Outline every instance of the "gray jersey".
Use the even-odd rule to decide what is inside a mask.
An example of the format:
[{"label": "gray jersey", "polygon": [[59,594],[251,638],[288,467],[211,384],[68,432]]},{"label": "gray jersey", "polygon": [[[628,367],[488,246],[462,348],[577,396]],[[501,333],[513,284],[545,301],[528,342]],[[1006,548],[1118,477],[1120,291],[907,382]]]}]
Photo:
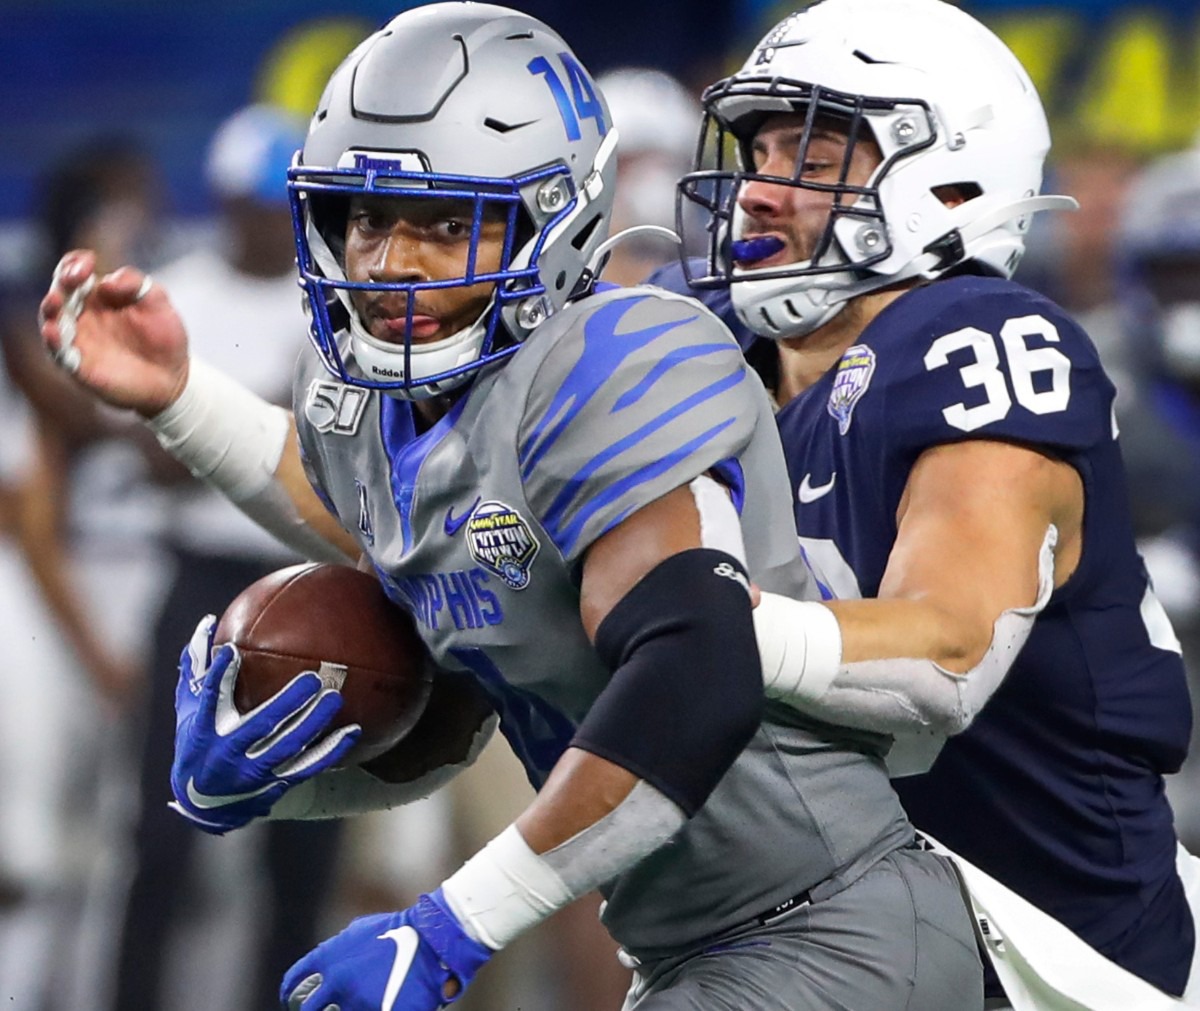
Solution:
[{"label": "gray jersey", "polygon": [[[621,289],[583,298],[548,320],[507,363],[486,369],[441,421],[417,435],[409,403],[343,385],[328,375],[313,352],[302,358],[295,394],[302,449],[315,487],[369,556],[390,596],[411,612],[439,663],[474,673],[495,703],[503,732],[537,787],[541,784],[610,677],[583,630],[579,614],[580,565],[589,545],[638,509],[709,471],[730,489],[741,517],[750,575],[762,587],[799,596],[813,596],[794,533],[785,465],[768,399],[725,327],[697,303],[650,289]],[[808,723],[794,713],[774,710],[703,808],[669,843],[610,884],[605,920],[625,947],[646,954],[667,951],[743,922],[808,889],[818,897],[841,887],[913,835],[881,763],[887,741]],[[688,714],[661,713],[664,724]]]}]

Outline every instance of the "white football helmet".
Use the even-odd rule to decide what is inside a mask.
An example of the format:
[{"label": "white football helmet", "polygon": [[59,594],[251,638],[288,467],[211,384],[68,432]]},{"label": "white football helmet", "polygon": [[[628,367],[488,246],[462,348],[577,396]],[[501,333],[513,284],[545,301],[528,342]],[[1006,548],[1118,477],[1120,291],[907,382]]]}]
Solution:
[{"label": "white football helmet", "polygon": [[[740,71],[704,92],[705,121],[696,169],[680,182],[679,227],[686,228],[685,199],[707,208],[707,255],[703,276],[690,267],[689,280],[699,288],[729,284],[737,314],[755,333],[774,338],[801,336],[826,323],[855,296],[913,277],[932,279],[968,261],[978,270],[1011,277],[1021,257],[1032,212],[1077,206],[1069,197],[1038,196],[1050,137],[1041,102],[1025,70],[1002,42],[978,21],[943,0],[824,0],[786,18],[761,41]],[[731,245],[740,239],[745,218],[736,201],[742,183],[757,179],[832,193],[833,206],[812,258],[804,262],[758,269],[731,258]],[[851,140],[866,133],[878,146],[882,160],[865,187],[841,185],[807,183],[799,177],[812,125],[819,115],[844,123]],[[808,125],[791,179],[756,175],[749,146],[757,130],[768,115],[791,112],[806,115]],[[949,185],[968,199],[949,207],[934,190]]]},{"label": "white football helmet", "polygon": [[1200,145],[1191,149],[1166,155],[1147,166],[1131,185],[1123,206],[1117,244],[1118,275],[1121,298],[1131,333],[1151,335],[1153,342],[1137,347],[1140,362],[1150,373],[1164,373],[1178,380],[1200,385],[1200,180]]},{"label": "white football helmet", "polygon": [[[331,77],[289,177],[301,280],[311,311],[311,334],[328,368],[343,381],[413,399],[438,395],[467,381],[481,366],[509,355],[546,318],[564,305],[584,277],[586,263],[607,235],[616,169],[616,137],[604,98],[563,40],[540,21],[517,11],[482,3],[438,3],[403,12],[357,47]],[[470,201],[474,208],[471,248],[465,277],[404,283],[354,283],[347,280],[341,263],[349,198],[362,193]],[[430,344],[411,340],[413,296],[422,290],[482,283],[496,284],[491,304],[472,325]],[[348,297],[351,288],[406,292],[409,316],[403,341],[392,344],[372,337]],[[507,225],[500,270],[486,274],[475,270],[475,250],[484,213],[500,207]]]}]

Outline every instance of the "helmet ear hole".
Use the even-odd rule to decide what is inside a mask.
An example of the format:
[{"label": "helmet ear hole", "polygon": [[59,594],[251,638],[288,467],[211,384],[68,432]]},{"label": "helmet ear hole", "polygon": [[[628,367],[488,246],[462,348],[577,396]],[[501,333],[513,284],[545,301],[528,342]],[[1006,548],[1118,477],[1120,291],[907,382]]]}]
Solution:
[{"label": "helmet ear hole", "polygon": [[577,251],[582,251],[588,243],[603,219],[603,215],[596,215],[572,238],[571,244]]},{"label": "helmet ear hole", "polygon": [[948,207],[954,207],[966,203],[983,195],[983,189],[975,182],[958,182],[931,187],[931,192],[937,199]]}]

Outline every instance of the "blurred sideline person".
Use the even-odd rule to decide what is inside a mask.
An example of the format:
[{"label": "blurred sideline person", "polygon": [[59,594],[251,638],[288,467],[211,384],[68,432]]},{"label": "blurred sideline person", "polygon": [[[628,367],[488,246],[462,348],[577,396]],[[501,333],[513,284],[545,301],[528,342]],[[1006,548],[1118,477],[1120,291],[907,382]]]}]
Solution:
[{"label": "blurred sideline person", "polygon": [[290,417],[187,354],[186,334],[163,289],[132,268],[102,278],[74,311],[93,264],[87,250],[70,254],[44,302],[44,337],[61,364],[107,399],[139,409],[175,453],[310,554],[367,559],[394,600],[409,609],[442,670],[433,696],[470,684],[469,730],[429,773],[416,773],[403,743],[365,767],[336,767],[357,736],[353,727],[325,733],[339,697],[303,674],[255,713],[237,717],[223,701],[238,673],[236,650],[212,648],[210,618],[199,624],[180,666],[173,789],[176,809],[197,827],[221,834],[265,815],[315,818],[390,805],[431,790],[469,760],[497,721],[539,794],[516,821],[411,909],[358,919],[291,967],[280,993],[287,1007],[432,1011],[455,999],[498,950],[575,899],[602,886],[605,922],[637,971],[628,1006],[642,1009],[848,1007],[961,1011],[981,1005],[982,976],[966,909],[947,861],[922,849],[887,782],[882,736],[835,729],[764,701],[749,585],[814,596],[794,539],[782,456],[768,400],[727,331],[695,302],[644,288],[594,290],[586,269],[608,229],[617,144],[603,97],[560,37],[529,16],[484,4],[439,3],[403,13],[355,49],[329,83],[292,176],[301,275],[312,306],[314,346],[301,356]]},{"label": "blurred sideline person", "polygon": [[[1133,381],[1117,402],[1136,528],[1155,588],[1182,639],[1192,685],[1193,707],[1200,698],[1200,547],[1200,145],[1156,160],[1135,177],[1121,209],[1118,233],[1118,289],[1124,324],[1122,351]],[[1200,720],[1193,719],[1192,753],[1178,776],[1167,780],[1181,838],[1192,852],[1200,851]]]},{"label": "blurred sideline person", "polygon": [[[664,72],[648,68],[626,67],[604,73],[596,82],[606,98],[620,139],[612,230],[614,235],[636,226],[650,225],[675,230],[675,183],[690,167],[694,155],[700,110],[698,102],[679,81]],[[613,246],[602,272],[603,280],[622,285],[637,285],[654,270],[679,256],[675,244],[659,234],[642,232],[628,236]]]},{"label": "blurred sideline person", "polygon": [[39,180],[34,215],[39,248],[31,277],[13,279],[0,304],[0,342],[3,348],[4,445],[0,457],[1,512],[0,633],[9,666],[0,686],[0,878],[9,884],[0,914],[0,1003],[34,1009],[78,1006],[75,986],[103,966],[106,930],[88,899],[88,879],[112,865],[119,845],[113,830],[125,794],[118,788],[124,744],[122,715],[140,687],[148,640],[143,630],[166,573],[155,533],[155,497],[143,491],[144,463],[128,436],[146,443],[143,427],[86,397],[47,360],[38,335],[33,276],[49,270],[64,251],[82,242],[95,244],[99,261],[109,266],[131,261],[154,265],[162,197],[156,167],[139,145],[124,137],[99,137],[71,149]]},{"label": "blurred sideline person", "polygon": [[[828,0],[784,20],[760,42],[740,71],[704,92],[711,158],[684,180],[680,193],[707,208],[708,255],[684,271],[727,317],[765,340],[750,346],[776,396],[800,542],[828,602],[814,605],[766,595],[754,614],[771,694],[814,716],[898,736],[891,755],[897,790],[915,825],[958,853],[975,901],[1005,944],[987,943],[1018,1007],[1050,979],[1088,1008],[1179,1006],[1167,995],[1197,1000],[1195,941],[1200,874],[1176,839],[1163,776],[1178,769],[1187,751],[1192,713],[1179,645],[1136,550],[1113,414],[1114,390],[1088,337],[1056,304],[1008,280],[1022,255],[1030,215],[1074,202],[1038,193],[1050,139],[1040,101],[1027,75],[1001,41],[967,14],[940,0]],[[869,663],[856,644],[866,634],[880,655],[918,659]],[[1011,637],[1016,620],[1034,622],[1027,645]],[[664,282],[688,291],[676,267]],[[1057,919],[1095,948],[1073,941]]]},{"label": "blurred sideline person", "polygon": [[[1049,182],[1056,191],[1068,193],[1080,204],[1075,213],[1039,216],[1031,223],[1026,251],[1015,275],[1017,281],[1048,295],[1075,319],[1096,345],[1104,368],[1116,387],[1119,413],[1128,387],[1136,380],[1137,367],[1124,336],[1125,324],[1117,274],[1121,252],[1119,230],[1122,206],[1143,159],[1131,151],[1108,144],[1084,144],[1056,154],[1048,166]],[[1136,448],[1125,441],[1122,455],[1130,459]]]},{"label": "blurred sideline person", "polygon": [[[124,1011],[179,1007],[166,969],[173,939],[212,909],[200,940],[191,935],[188,945],[235,939],[239,913],[251,923],[243,973],[208,983],[208,998],[233,985],[224,998],[250,1009],[270,1006],[279,974],[316,941],[338,853],[338,823],[272,824],[237,846],[203,839],[167,809],[167,785],[172,757],[174,680],[169,674],[198,613],[219,612],[246,586],[268,572],[301,560],[221,497],[179,468],[166,505],[164,539],[171,553],[174,577],[163,598],[155,630],[140,760],[140,806],[133,837],[134,865],[124,912],[113,1006]],[[303,124],[269,106],[248,106],[223,121],[209,145],[204,177],[218,205],[219,226],[215,241],[195,249],[155,273],[166,285],[199,353],[273,403],[287,398],[287,377],[304,342],[306,325],[294,273],[294,251],[285,172],[304,135]],[[198,856],[224,870],[219,874],[198,875]],[[200,981],[184,981],[183,988],[194,992]]]}]

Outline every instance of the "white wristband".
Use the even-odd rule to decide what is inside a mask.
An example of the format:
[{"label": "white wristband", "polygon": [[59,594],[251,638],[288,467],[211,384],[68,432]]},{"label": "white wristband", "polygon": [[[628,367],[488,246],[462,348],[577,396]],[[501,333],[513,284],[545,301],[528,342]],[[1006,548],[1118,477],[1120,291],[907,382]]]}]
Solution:
[{"label": "white wristband", "polygon": [[842,637],[837,618],[831,610],[818,602],[797,600],[764,591],[753,615],[763,668],[764,690],[769,697],[784,699],[795,698],[816,701],[828,690],[841,665]]},{"label": "white wristband", "polygon": [[146,422],[162,446],[197,476],[226,494],[235,503],[255,497],[270,485],[282,457],[289,430],[289,411],[268,403],[228,376],[196,359],[191,360],[187,385],[175,402]]},{"label": "white wristband", "polygon": [[442,884],[442,892],[455,915],[473,937],[494,950],[499,950],[525,931],[577,898],[544,859],[532,851],[516,827],[512,824]]}]

